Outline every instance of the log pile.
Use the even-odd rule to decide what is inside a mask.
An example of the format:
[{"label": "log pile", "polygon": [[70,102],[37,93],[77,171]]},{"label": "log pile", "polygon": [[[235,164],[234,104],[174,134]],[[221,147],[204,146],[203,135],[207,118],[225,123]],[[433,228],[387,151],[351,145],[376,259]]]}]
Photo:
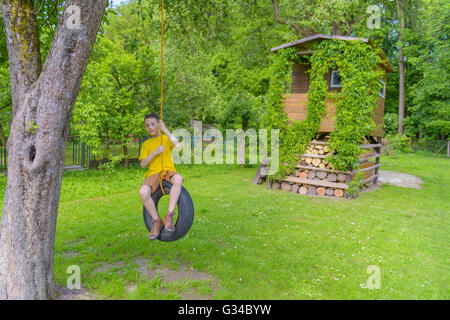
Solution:
[{"label": "log pile", "polygon": [[333,170],[332,164],[328,163],[325,159],[330,153],[328,145],[321,143],[317,141],[313,140],[309,145],[304,155],[300,157],[298,165],[307,166],[312,166],[317,168]]},{"label": "log pile", "polygon": [[[325,141],[312,140],[305,153],[300,156],[295,171],[280,181],[273,181],[268,185],[271,189],[287,191],[304,195],[341,198],[347,197],[346,190],[349,184],[355,176],[355,172],[350,170],[346,172],[335,170],[332,164],[327,161],[326,157],[330,155],[329,147]],[[360,159],[360,169],[365,173],[364,182],[367,185],[373,182],[376,183],[377,171],[378,159],[375,163],[369,160],[374,158],[379,159],[376,148],[363,147],[373,145],[361,145],[362,153]]]},{"label": "log pile", "polygon": [[279,190],[288,191],[304,195],[336,197],[340,198],[345,196],[345,189],[348,188],[348,185],[343,183],[339,184],[330,184],[327,186],[326,182],[327,182],[326,178],[321,180],[317,179],[315,180],[319,182],[315,185],[309,184],[309,181],[283,181],[273,182],[269,185],[271,189],[275,190]]}]

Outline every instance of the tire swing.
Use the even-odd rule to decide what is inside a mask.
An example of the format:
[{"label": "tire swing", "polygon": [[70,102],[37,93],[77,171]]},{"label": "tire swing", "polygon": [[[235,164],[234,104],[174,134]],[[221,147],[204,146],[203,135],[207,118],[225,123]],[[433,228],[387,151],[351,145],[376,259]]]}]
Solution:
[{"label": "tire swing", "polygon": [[[191,227],[193,223],[194,217],[194,206],[191,197],[186,189],[182,187],[179,199],[177,204],[178,208],[178,218],[175,224],[175,232],[168,232],[163,228],[160,233],[158,240],[165,242],[175,241],[181,238],[187,234]],[[143,209],[143,215],[145,224],[149,232],[151,231],[153,219],[152,218],[144,206]],[[160,186],[151,196],[155,204],[156,209],[158,209],[159,200],[164,196],[163,191]],[[166,181],[162,181],[162,185],[166,194],[169,194],[172,184]]]},{"label": "tire swing", "polygon": [[[194,207],[192,199],[186,188],[182,187],[177,204],[178,208],[178,217],[174,226],[176,231],[172,232],[168,232],[162,227],[158,240],[165,242],[175,241],[186,235],[189,231],[193,223],[194,217]],[[151,196],[157,210],[158,210],[158,205],[160,200],[164,195],[169,194],[172,187],[172,184],[165,180],[163,180],[161,175],[159,187]],[[164,0],[162,0],[162,28],[161,32],[162,36],[161,41],[161,121],[163,118],[163,55],[164,33]],[[149,232],[151,231],[153,220],[144,205],[143,210],[143,216],[145,224]],[[162,133],[161,135],[161,145],[162,143]],[[164,165],[162,164],[162,169],[164,169]]]}]

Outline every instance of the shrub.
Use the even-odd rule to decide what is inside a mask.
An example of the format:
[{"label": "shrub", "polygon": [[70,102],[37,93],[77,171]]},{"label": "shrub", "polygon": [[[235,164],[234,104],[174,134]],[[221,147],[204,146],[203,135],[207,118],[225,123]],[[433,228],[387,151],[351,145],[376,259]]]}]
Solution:
[{"label": "shrub", "polygon": [[400,135],[396,134],[398,135],[393,135],[388,137],[388,139],[393,150],[398,152],[405,153],[409,153],[413,152],[413,150],[411,146],[411,139],[405,135]]},{"label": "shrub", "polygon": [[384,115],[383,124],[383,129],[386,135],[393,135],[397,134],[398,130],[398,123],[399,117],[398,119],[398,114],[394,113],[387,113]]}]

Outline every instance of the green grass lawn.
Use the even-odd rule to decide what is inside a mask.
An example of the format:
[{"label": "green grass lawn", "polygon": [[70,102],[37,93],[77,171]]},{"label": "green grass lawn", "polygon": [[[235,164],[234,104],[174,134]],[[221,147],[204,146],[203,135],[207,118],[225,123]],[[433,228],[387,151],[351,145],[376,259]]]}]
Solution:
[{"label": "green grass lawn", "polygon": [[[190,233],[183,239],[173,243],[149,242],[142,217],[142,205],[138,192],[145,171],[137,166],[129,170],[119,169],[117,173],[107,177],[102,188],[99,171],[69,172],[64,173],[56,236],[55,274],[59,285],[66,285],[67,269],[71,264],[80,266],[83,286],[91,291],[97,299],[178,299],[189,293],[217,299],[450,299],[449,276],[449,211],[450,163],[448,159],[415,154],[410,156],[401,155],[382,158],[382,169],[412,174],[424,179],[423,190],[417,190],[385,185],[373,192],[363,194],[356,200],[337,200],[306,197],[286,192],[268,190],[265,185],[251,185],[257,167],[178,165],[178,170],[185,178],[184,184],[193,198],[196,217]],[[166,266],[170,270],[188,269],[208,273],[214,280],[184,279],[168,282],[158,275],[151,279],[139,273],[140,263],[144,262],[149,268]],[[367,268],[373,265],[378,266],[381,273],[381,289],[370,290],[365,286],[369,275]],[[168,197],[162,200],[160,212],[167,212]],[[5,182],[3,178],[1,186],[3,192]]]}]

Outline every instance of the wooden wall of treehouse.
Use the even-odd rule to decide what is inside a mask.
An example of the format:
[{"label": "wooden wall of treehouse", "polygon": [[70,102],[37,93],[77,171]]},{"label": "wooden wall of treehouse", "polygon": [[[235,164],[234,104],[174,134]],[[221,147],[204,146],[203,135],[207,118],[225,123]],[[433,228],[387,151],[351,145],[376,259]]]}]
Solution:
[{"label": "wooden wall of treehouse", "polygon": [[[310,64],[294,64],[292,72],[292,81],[290,93],[285,94],[284,110],[287,114],[288,119],[288,123],[291,123],[293,119],[297,121],[306,119],[307,112],[306,107],[308,99],[307,94],[309,88],[310,82],[308,70],[310,69]],[[326,100],[327,108],[326,114],[322,118],[318,132],[328,133],[335,130],[334,125],[336,117],[336,106],[331,102]],[[375,128],[370,135],[376,137],[383,137],[383,125],[384,107],[385,99],[379,95],[377,102],[377,106],[373,117],[375,124]],[[329,91],[335,90],[340,91],[340,87],[334,88],[331,87],[332,69],[326,75]],[[386,81],[386,76],[384,76],[384,84]]]}]

